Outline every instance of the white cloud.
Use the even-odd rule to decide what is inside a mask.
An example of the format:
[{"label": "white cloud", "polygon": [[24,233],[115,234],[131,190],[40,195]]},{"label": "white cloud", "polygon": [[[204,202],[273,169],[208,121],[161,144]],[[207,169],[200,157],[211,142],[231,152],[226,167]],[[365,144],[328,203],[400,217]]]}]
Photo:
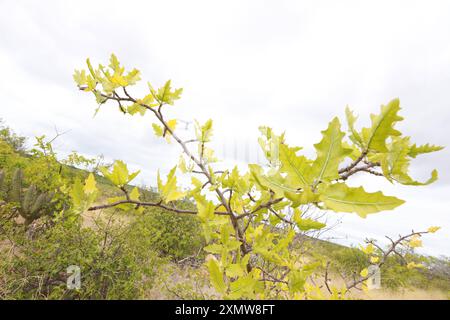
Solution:
[{"label": "white cloud", "polygon": [[[353,107],[364,123],[368,123],[368,113],[377,111],[379,105],[396,96],[401,98],[405,122],[400,127],[417,142],[450,145],[447,123],[450,118],[450,43],[450,4],[446,1],[379,1],[371,3],[356,1],[230,1],[224,2],[200,1],[79,1],[1,1],[0,6],[0,94],[2,98],[1,115],[16,130],[28,136],[52,134],[55,126],[61,131],[70,129],[58,147],[63,153],[74,149],[89,155],[102,153],[111,158],[123,159],[135,167],[144,168],[142,181],[152,185],[157,167],[166,172],[178,160],[176,146],[167,146],[153,137],[149,118],[125,118],[113,107],[103,109],[96,118],[92,118],[95,105],[91,98],[77,91],[71,80],[72,69],[82,67],[86,55],[98,62],[105,61],[112,51],[128,66],[141,68],[145,78],[157,84],[171,78],[175,85],[186,88],[183,98],[169,115],[185,120],[214,118],[217,149],[233,154],[234,144],[248,144],[253,159],[259,124],[267,124],[280,131],[286,130],[289,143],[305,146],[308,153],[333,115],[342,115],[346,103]],[[441,179],[433,186],[422,188],[391,187],[376,181],[373,186],[401,196],[408,202],[402,208],[362,220],[353,216],[345,217],[342,231],[358,237],[362,231],[375,235],[393,234],[437,224],[444,228],[430,238],[429,251],[435,254],[450,254],[448,239],[450,224],[446,196],[450,191],[449,154],[447,150],[419,159],[412,168],[416,176],[425,178],[434,166],[440,170]],[[245,160],[245,150],[241,151],[241,160]]]}]

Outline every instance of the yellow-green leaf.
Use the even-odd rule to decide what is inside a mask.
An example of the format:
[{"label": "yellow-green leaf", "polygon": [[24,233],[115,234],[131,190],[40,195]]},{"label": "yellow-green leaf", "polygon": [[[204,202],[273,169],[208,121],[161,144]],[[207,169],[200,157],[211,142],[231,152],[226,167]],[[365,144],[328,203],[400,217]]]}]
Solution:
[{"label": "yellow-green leaf", "polygon": [[70,194],[74,206],[77,210],[82,211],[82,205],[85,195],[81,181],[77,178],[74,182],[71,189]]},{"label": "yellow-green leaf", "polygon": [[411,237],[411,238],[408,242],[408,243],[411,248],[422,247],[422,243],[421,236],[419,235],[415,235]]},{"label": "yellow-green leaf", "polygon": [[338,168],[343,159],[350,154],[353,150],[344,148],[342,141],[345,133],[340,130],[340,124],[339,120],[336,116],[329,124],[328,128],[324,131],[322,131],[323,138],[319,143],[314,145],[317,153],[317,156],[312,165],[312,175],[316,180],[317,182],[324,181],[330,181],[339,178]]},{"label": "yellow-green leaf", "polygon": [[163,87],[159,88],[157,92],[152,88],[150,84],[149,85],[150,89],[154,96],[157,101],[162,104],[163,103],[170,104],[168,105],[173,105],[175,100],[181,99],[181,95],[183,90],[182,88],[178,89],[172,90],[171,85],[171,80],[168,80]]},{"label": "yellow-green leaf", "polygon": [[395,181],[405,185],[413,185],[417,186],[422,185],[427,185],[437,180],[438,174],[436,170],[433,170],[431,176],[427,181],[423,182],[416,181],[409,176],[409,168],[410,162],[409,155],[409,137],[393,137],[391,143],[387,145],[387,152],[374,157],[375,159],[379,159],[380,161],[383,173],[386,178],[391,181]]},{"label": "yellow-green leaf", "polygon": [[135,172],[130,174],[128,170],[127,166],[123,161],[119,160],[118,160],[114,162],[113,168],[111,172],[106,168],[104,167],[100,167],[100,170],[105,177],[109,180],[115,185],[121,187],[125,186],[127,184],[133,180],[140,172],[139,170]]},{"label": "yellow-green leaf", "polygon": [[131,200],[138,201],[139,199],[140,194],[138,188],[136,187],[134,187],[130,193],[129,196]]},{"label": "yellow-green leaf", "polygon": [[163,184],[160,177],[159,170],[157,175],[159,191],[164,202],[168,203],[168,202],[177,200],[183,198],[186,194],[186,192],[181,191],[179,187],[177,185],[177,179],[175,174],[177,166],[173,167],[167,176],[167,180],[166,184]]},{"label": "yellow-green leaf", "polygon": [[224,294],[226,293],[226,286],[224,281],[222,272],[220,270],[219,265],[217,261],[214,257],[210,257],[210,258],[207,263],[208,268],[209,272],[210,278],[211,283],[214,287],[219,293]]},{"label": "yellow-green leaf", "polygon": [[82,71],[76,70],[75,71],[73,75],[73,78],[74,80],[77,84],[79,86],[85,85],[87,81],[85,70],[80,70]]},{"label": "yellow-green leaf", "polygon": [[231,264],[227,266],[226,271],[226,275],[229,277],[240,277],[244,275],[244,270],[241,264]]},{"label": "yellow-green leaf", "polygon": [[135,113],[140,113],[141,116],[144,116],[147,110],[146,108],[142,106],[138,103],[135,103],[130,106],[127,107],[127,112],[132,115],[137,114]]},{"label": "yellow-green leaf", "polygon": [[370,243],[365,247],[360,246],[361,250],[366,254],[369,255],[373,253],[375,249],[375,248],[372,243]]},{"label": "yellow-green leaf", "polygon": [[219,254],[223,252],[225,248],[224,247],[223,245],[217,244],[212,244],[207,246],[202,250],[206,250],[204,251],[215,254]]},{"label": "yellow-green leaf", "polygon": [[392,210],[405,202],[395,197],[382,195],[382,192],[368,193],[362,187],[352,188],[343,183],[337,183],[326,186],[321,186],[320,192],[321,190],[320,198],[324,203],[327,208],[337,212],[354,212],[364,218],[369,214],[387,210]]},{"label": "yellow-green leaf", "polygon": [[371,256],[370,258],[370,262],[373,264],[375,264],[379,262],[379,257],[375,256]]},{"label": "yellow-green leaf", "polygon": [[95,178],[93,174],[91,172],[85,182],[84,188],[83,189],[85,194],[92,194],[96,192],[97,192],[97,190]]},{"label": "yellow-green leaf", "polygon": [[301,231],[316,230],[324,228],[326,224],[320,222],[309,218],[303,218],[302,219],[300,210],[296,209],[295,208],[293,219],[296,223],[298,227]]},{"label": "yellow-green leaf", "polygon": [[350,134],[349,137],[352,142],[360,146],[362,145],[362,139],[360,135],[354,126],[355,123],[357,118],[349,108],[347,105],[345,112]]},{"label": "yellow-green leaf", "polygon": [[387,152],[386,142],[386,138],[394,136],[399,136],[402,134],[393,127],[399,121],[403,120],[403,118],[397,114],[400,109],[399,103],[399,99],[394,99],[385,106],[381,105],[381,111],[379,115],[371,115],[372,126],[369,128],[362,128],[362,137],[364,141],[365,145],[368,150],[374,150],[380,152]]},{"label": "yellow-green leaf", "polygon": [[286,192],[290,192],[294,193],[298,191],[291,187],[284,184],[285,180],[280,174],[276,174],[268,177],[269,176],[264,175],[262,168],[258,165],[254,164],[248,164],[252,178],[257,184],[259,186],[264,190],[270,189],[274,192],[276,196],[282,196]]},{"label": "yellow-green leaf", "polygon": [[294,270],[289,273],[288,278],[288,284],[290,291],[294,293],[304,291],[304,286],[306,282],[306,278],[304,273],[298,270]]},{"label": "yellow-green leaf", "polygon": [[360,272],[360,275],[364,278],[368,276],[368,270],[369,269],[365,268]]},{"label": "yellow-green leaf", "polygon": [[161,137],[163,136],[164,131],[162,127],[154,123],[152,125],[154,132],[156,136]]},{"label": "yellow-green leaf", "polygon": [[126,77],[126,82],[127,80],[128,85],[133,85],[140,80],[141,80],[140,75],[140,71],[136,69],[134,69],[129,72],[128,73]]},{"label": "yellow-green leaf", "polygon": [[281,165],[281,172],[288,173],[287,179],[290,183],[299,187],[303,188],[307,188],[311,183],[310,178],[311,170],[311,166],[308,159],[303,156],[296,156],[296,148],[289,148],[286,144],[281,144],[279,149],[279,153]]},{"label": "yellow-green leaf", "polygon": [[437,226],[433,226],[431,227],[430,227],[426,230],[430,233],[434,233],[438,231],[441,227]]},{"label": "yellow-green leaf", "polygon": [[418,146],[415,144],[410,147],[408,154],[410,157],[414,158],[418,155],[428,153],[435,152],[444,149],[444,147],[442,146],[431,145],[427,143],[427,144],[422,145]]}]

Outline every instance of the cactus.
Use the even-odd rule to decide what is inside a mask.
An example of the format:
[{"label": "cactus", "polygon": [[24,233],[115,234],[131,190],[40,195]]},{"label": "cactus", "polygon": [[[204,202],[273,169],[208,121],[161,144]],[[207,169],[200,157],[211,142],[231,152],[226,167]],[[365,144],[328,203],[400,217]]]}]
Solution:
[{"label": "cactus", "polygon": [[[24,220],[24,224],[28,226],[37,219],[52,212],[51,210],[54,193],[46,192],[40,192],[35,185],[31,185],[27,188],[24,188],[23,173],[21,169],[16,169],[13,174],[10,187],[8,192],[6,192],[6,202],[11,202],[15,203],[17,212]],[[5,189],[5,175],[3,171],[0,171],[0,188]]]},{"label": "cactus", "polygon": [[5,177],[5,175],[3,171],[4,170],[0,170],[0,189],[1,191],[3,189],[3,185]]},{"label": "cactus", "polygon": [[5,204],[4,193],[4,188],[5,174],[3,170],[0,170],[0,207]]},{"label": "cactus", "polygon": [[22,197],[23,178],[23,174],[22,170],[19,168],[14,171],[12,179],[11,186],[10,195],[8,200],[19,203],[21,201]]}]

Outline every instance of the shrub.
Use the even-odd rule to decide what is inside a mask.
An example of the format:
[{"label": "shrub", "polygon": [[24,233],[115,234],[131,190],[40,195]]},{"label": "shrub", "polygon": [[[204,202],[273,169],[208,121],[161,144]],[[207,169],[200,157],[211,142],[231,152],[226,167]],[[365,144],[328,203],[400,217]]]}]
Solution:
[{"label": "shrub", "polygon": [[153,209],[147,209],[147,212],[134,223],[131,227],[137,230],[144,236],[148,236],[151,240],[152,248],[163,255],[167,255],[176,261],[187,257],[196,255],[200,251],[204,244],[200,223],[196,216],[186,215],[177,215],[161,209]]},{"label": "shrub", "polygon": [[[0,299],[133,299],[142,298],[146,289],[152,285],[161,259],[150,249],[151,245],[148,238],[116,219],[113,214],[106,218],[99,218],[95,220],[95,226],[91,228],[83,227],[79,218],[73,221],[65,220],[57,221],[55,225],[32,240],[17,231],[11,235],[10,255],[2,254],[7,257],[0,262]],[[81,286],[79,290],[68,289],[66,283],[68,275],[66,271],[70,265],[80,266],[81,272]]]}]

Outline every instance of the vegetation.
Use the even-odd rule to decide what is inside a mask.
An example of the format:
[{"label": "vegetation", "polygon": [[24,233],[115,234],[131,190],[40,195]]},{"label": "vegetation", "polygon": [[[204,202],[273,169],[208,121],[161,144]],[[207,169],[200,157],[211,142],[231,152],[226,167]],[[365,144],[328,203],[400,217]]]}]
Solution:
[{"label": "vegetation", "polygon": [[[88,58],[87,70],[75,71],[74,79],[80,90],[92,93],[99,105],[97,111],[109,101],[116,103],[122,113],[143,116],[149,112],[157,122],[152,125],[156,136],[178,143],[183,153],[179,165],[172,169],[164,181],[158,173],[157,183],[160,199],[148,202],[142,199],[137,187],[130,192],[123,188],[140,173],[130,172],[122,161],[115,161],[112,169],[101,168],[101,172],[123,193],[121,197],[114,197],[100,205],[92,205],[99,195],[92,175],[86,181],[84,187],[80,184],[74,187],[73,198],[79,210],[96,210],[110,208],[141,211],[146,207],[157,207],[179,214],[194,214],[200,219],[207,246],[203,249],[210,254],[206,259],[212,285],[222,298],[308,298],[323,297],[322,287],[314,285],[309,281],[319,267],[323,266],[322,261],[305,262],[303,255],[291,249],[296,233],[325,228],[325,224],[304,216],[305,207],[310,206],[333,211],[355,213],[362,217],[384,210],[391,210],[402,204],[403,200],[377,192],[373,193],[366,192],[363,187],[350,187],[346,181],[358,172],[383,177],[392,183],[416,186],[427,185],[437,180],[437,171],[433,170],[429,179],[423,182],[414,180],[409,173],[410,161],[421,154],[437,151],[443,147],[426,144],[419,147],[395,128],[396,124],[401,121],[399,100],[395,99],[381,107],[380,114],[371,116],[372,126],[359,130],[355,127],[356,117],[347,107],[348,140],[337,116],[322,133],[322,140],[315,145],[316,155],[314,160],[298,154],[301,148],[287,145],[284,133],[278,136],[270,127],[260,127],[262,135],[259,142],[267,158],[267,167],[251,164],[247,173],[241,174],[236,167],[230,170],[221,170],[217,165],[213,150],[208,146],[212,136],[212,120],[196,125],[195,137],[184,140],[177,134],[177,119],[167,119],[164,114],[165,109],[172,106],[181,97],[182,89],[172,89],[170,80],[157,90],[149,83],[149,93],[141,98],[134,98],[128,89],[140,81],[140,72],[136,69],[126,71],[115,55],[111,55],[109,67],[100,64],[95,70]],[[430,227],[427,231],[415,232],[397,238],[386,250],[370,240],[363,250],[369,263],[382,268],[391,254],[399,254],[399,247],[412,249],[421,245],[421,236],[437,231],[439,227]],[[364,284],[371,275],[365,267],[357,277],[346,281],[342,287],[330,286],[325,272],[325,288],[332,297],[341,298],[350,290]],[[191,176],[192,185],[185,192],[177,183],[176,170]],[[176,202],[183,199],[193,200],[196,209],[181,209]],[[408,261],[405,265],[409,268],[421,267],[415,261]]]},{"label": "vegetation", "polygon": [[[74,78],[80,90],[92,93],[99,105],[97,112],[109,102],[116,103],[121,113],[133,116],[150,114],[155,121],[153,128],[156,136],[181,147],[182,154],[178,163],[164,179],[158,172],[155,192],[150,188],[131,185],[140,171],[130,172],[125,162],[104,163],[103,155],[91,160],[73,151],[66,159],[58,159],[51,143],[62,134],[50,139],[41,135],[31,149],[25,148],[25,139],[16,135],[10,128],[2,126],[0,134],[0,253],[5,259],[0,260],[0,299],[137,299],[146,298],[207,299],[211,298],[244,299],[340,299],[351,297],[355,289],[367,289],[370,265],[379,267],[383,275],[383,287],[395,289],[409,287],[449,291],[449,260],[415,255],[414,250],[422,245],[422,237],[440,229],[434,226],[390,240],[386,248],[371,238],[358,248],[349,248],[316,239],[317,235],[329,228],[321,215],[315,215],[314,211],[349,212],[363,217],[385,210],[391,210],[402,204],[404,200],[346,184],[355,174],[363,174],[403,185],[420,186],[435,182],[439,174],[434,169],[428,181],[417,181],[409,175],[409,163],[419,155],[440,150],[439,146],[414,144],[394,127],[401,120],[399,100],[395,99],[381,107],[380,114],[371,116],[372,126],[358,130],[355,125],[356,118],[350,110],[346,110],[348,133],[342,132],[340,119],[334,118],[323,132],[321,141],[315,144],[316,157],[311,159],[299,153],[302,148],[286,144],[285,134],[276,134],[270,127],[261,127],[260,145],[267,159],[267,166],[250,164],[246,173],[239,172],[237,167],[227,170],[218,167],[218,162],[209,144],[212,138],[213,122],[197,123],[193,137],[179,137],[176,119],[166,119],[164,111],[181,97],[182,89],[172,89],[170,80],[157,90],[149,84],[149,93],[140,99],[132,96],[130,87],[141,80],[138,69],[127,71],[112,54],[108,68],[100,64],[95,70],[87,59],[88,70],[75,71]],[[66,287],[71,265],[80,268],[82,279],[81,288]],[[189,175],[191,183],[187,189],[177,184],[178,173]]]},{"label": "vegetation", "polygon": [[[195,217],[176,217],[182,219],[172,219],[160,209],[146,209],[143,215],[138,216],[119,213],[117,209],[107,210],[89,217],[83,213],[75,212],[71,198],[69,186],[88,176],[88,172],[66,165],[70,160],[83,158],[75,153],[59,162],[48,141],[40,137],[36,147],[44,147],[47,152],[37,149],[16,151],[10,144],[10,139],[0,140],[0,146],[7,152],[2,152],[0,207],[0,299],[134,299],[145,298],[149,290],[160,280],[161,268],[172,259],[183,259],[200,250],[203,242],[196,231]],[[80,290],[67,289],[68,266],[79,266],[82,277],[82,286]],[[99,190],[110,195],[114,193],[107,180],[97,175]],[[149,198],[156,197],[152,192],[141,189],[142,195]],[[23,172],[33,173],[38,176],[31,177]],[[16,136],[9,127],[8,133]],[[49,201],[52,192],[54,200]],[[163,239],[163,231],[167,237]]]}]

